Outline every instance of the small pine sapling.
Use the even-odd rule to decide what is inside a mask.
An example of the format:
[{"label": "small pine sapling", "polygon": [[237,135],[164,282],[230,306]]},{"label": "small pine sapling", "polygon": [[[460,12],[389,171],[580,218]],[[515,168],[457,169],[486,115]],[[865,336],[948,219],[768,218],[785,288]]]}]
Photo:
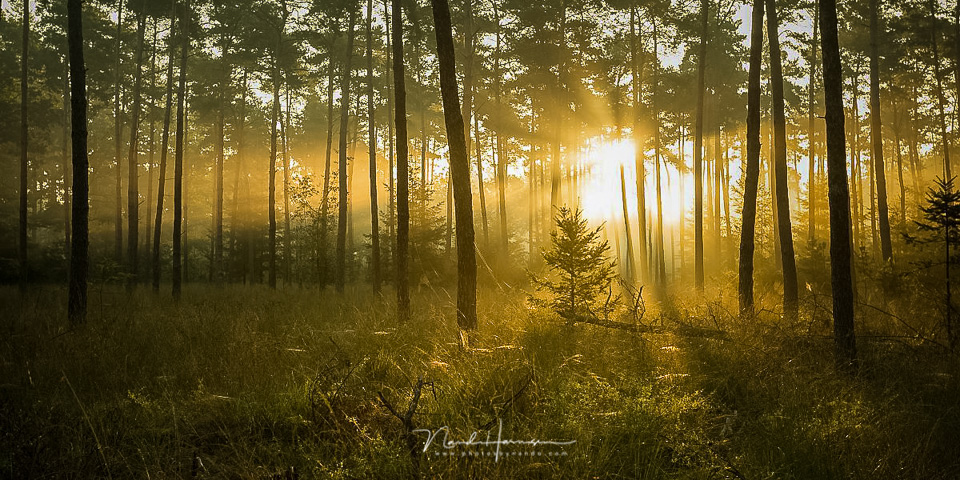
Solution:
[{"label": "small pine sapling", "polygon": [[929,189],[926,200],[926,204],[921,206],[925,221],[921,222],[916,222],[919,228],[923,230],[942,233],[945,246],[945,262],[946,304],[945,327],[949,344],[952,349],[956,345],[955,337],[952,326],[951,280],[950,276],[951,262],[950,247],[952,243],[957,243],[960,233],[958,229],[960,225],[960,193],[954,189],[954,178],[944,179],[937,177],[935,181],[935,187]]},{"label": "small pine sapling", "polygon": [[615,277],[615,263],[607,259],[609,248],[608,242],[600,239],[601,227],[590,229],[580,210],[573,210],[562,206],[555,218],[556,227],[551,234],[552,247],[543,253],[543,258],[551,273],[548,277],[533,279],[538,291],[548,293],[550,300],[532,299],[534,304],[551,309],[571,324],[581,318],[599,318],[597,309],[604,319],[612,310],[618,299],[611,300],[612,294],[611,284]]}]

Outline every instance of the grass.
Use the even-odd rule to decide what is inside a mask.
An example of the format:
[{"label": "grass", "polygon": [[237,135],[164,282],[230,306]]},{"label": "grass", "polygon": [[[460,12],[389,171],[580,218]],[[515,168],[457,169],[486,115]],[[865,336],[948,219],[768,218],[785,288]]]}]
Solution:
[{"label": "grass", "polygon": [[[955,478],[960,476],[960,383],[957,357],[925,341],[863,337],[860,342],[862,370],[855,378],[834,372],[829,331],[818,321],[786,325],[772,317],[753,323],[741,322],[728,314],[723,300],[690,304],[678,300],[659,312],[652,307],[646,319],[670,325],[681,322],[726,330],[725,338],[706,338],[663,334],[642,336],[585,325],[569,326],[527,306],[523,292],[483,289],[480,293],[480,328],[469,351],[458,346],[451,298],[442,290],[425,290],[414,295],[414,317],[408,325],[396,326],[391,299],[372,301],[368,290],[349,290],[344,296],[296,288],[274,291],[256,286],[188,287],[179,306],[143,290],[128,298],[121,287],[92,287],[89,324],[74,330],[66,330],[62,289],[40,286],[22,303],[14,288],[0,290],[0,314],[5,320],[0,341],[0,476],[75,478],[269,478],[294,466],[303,478],[800,478]],[[437,446],[414,459],[407,450],[404,427],[377,398],[380,392],[398,411],[405,412],[419,376],[425,383],[413,422],[426,430],[449,426],[451,440],[466,440],[475,430],[482,440],[490,432],[515,440],[577,440],[567,447],[511,447],[503,458],[444,456]],[[859,321],[885,336],[884,322],[872,316]],[[460,447],[449,452],[486,452],[482,447]]]}]

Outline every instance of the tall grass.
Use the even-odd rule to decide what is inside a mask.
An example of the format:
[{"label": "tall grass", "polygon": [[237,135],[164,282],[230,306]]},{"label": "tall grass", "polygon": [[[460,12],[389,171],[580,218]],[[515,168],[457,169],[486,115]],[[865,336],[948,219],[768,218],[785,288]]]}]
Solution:
[{"label": "tall grass", "polygon": [[[730,292],[718,288],[706,302],[684,302],[688,292],[678,292],[662,309],[653,304],[644,321],[721,328],[726,336],[709,338],[671,334],[639,335],[587,325],[566,326],[548,314],[528,307],[523,292],[489,288],[480,291],[480,329],[466,349],[458,344],[451,295],[441,288],[426,288],[414,296],[414,316],[407,325],[396,325],[391,298],[371,300],[370,292],[359,287],[341,296],[293,287],[277,291],[255,286],[189,287],[179,305],[145,291],[128,297],[121,287],[92,287],[89,324],[72,330],[65,325],[64,291],[53,287],[39,288],[22,301],[14,288],[2,290],[0,356],[0,475],[6,477],[111,478],[268,478],[294,466],[303,478],[874,478],[954,478],[960,475],[960,388],[957,357],[926,341],[890,338],[903,329],[895,319],[864,313],[861,344],[863,370],[857,378],[834,373],[829,330],[815,317],[817,298],[807,298],[805,320],[787,325],[770,314],[755,322],[741,322],[728,314]],[[417,380],[425,381],[413,422],[422,429],[449,428],[451,440],[465,440],[474,432],[518,440],[576,440],[567,447],[506,446],[500,459],[468,455],[484,447],[432,448],[414,458],[406,447],[404,425],[379,401],[379,393],[398,411],[406,412]],[[888,312],[904,317],[910,306],[887,305]],[[426,435],[415,434],[420,448]]]}]

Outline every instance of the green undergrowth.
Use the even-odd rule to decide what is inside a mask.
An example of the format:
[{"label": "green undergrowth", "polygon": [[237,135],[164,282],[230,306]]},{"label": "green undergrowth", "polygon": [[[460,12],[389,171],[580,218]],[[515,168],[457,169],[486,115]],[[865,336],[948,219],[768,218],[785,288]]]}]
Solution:
[{"label": "green undergrowth", "polygon": [[[302,478],[952,478],[960,476],[960,389],[957,357],[925,342],[862,338],[860,374],[853,376],[834,372],[831,343],[822,324],[810,321],[787,326],[774,319],[740,322],[719,303],[690,305],[675,299],[666,309],[652,305],[643,321],[665,327],[668,334],[640,334],[588,325],[569,326],[553,316],[529,308],[523,292],[487,289],[480,291],[480,328],[462,348],[453,319],[453,298],[441,289],[415,292],[411,322],[397,326],[391,295],[374,301],[367,290],[352,290],[341,296],[315,290],[196,286],[187,289],[179,305],[143,290],[128,297],[121,287],[93,288],[88,325],[70,330],[63,322],[63,291],[52,287],[36,290],[23,302],[12,288],[0,292],[3,336],[0,351],[0,469],[2,477],[111,478],[269,478],[294,466]],[[380,397],[403,417],[416,390],[420,399],[411,419],[415,427],[435,431],[447,426],[450,440],[497,438],[530,441],[576,441],[568,445],[503,445],[497,457],[495,446],[442,447],[442,432],[424,453],[425,432],[414,433],[416,455],[410,455],[405,428]],[[726,331],[720,338],[669,333],[690,325]]]}]

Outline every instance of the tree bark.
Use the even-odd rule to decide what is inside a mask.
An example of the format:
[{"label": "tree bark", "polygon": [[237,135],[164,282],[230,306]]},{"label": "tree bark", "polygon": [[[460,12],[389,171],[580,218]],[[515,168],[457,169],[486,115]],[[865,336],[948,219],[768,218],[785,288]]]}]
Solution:
[{"label": "tree bark", "polygon": [[19,287],[21,295],[26,293],[28,276],[28,250],[27,245],[28,239],[27,234],[28,220],[27,216],[28,194],[28,145],[29,141],[28,118],[28,72],[29,68],[28,61],[29,51],[30,27],[29,0],[23,0],[22,7],[22,42],[20,91],[21,95],[20,108],[20,157],[19,200],[18,256],[20,269],[19,276]]},{"label": "tree bark", "polygon": [[694,158],[695,192],[695,280],[697,291],[702,292],[704,288],[703,241],[703,152],[705,79],[708,24],[708,0],[701,0],[701,28],[698,65],[697,102],[696,106]]},{"label": "tree bark", "polygon": [[73,181],[72,196],[72,230],[68,298],[68,319],[74,325],[84,323],[86,318],[87,298],[88,246],[88,215],[89,211],[87,125],[86,75],[83,51],[82,24],[82,0],[67,0],[68,42],[70,73],[71,128]]},{"label": "tree bark", "polygon": [[378,191],[376,149],[376,135],[373,75],[372,36],[371,26],[373,22],[372,13],[373,5],[371,0],[367,0],[367,14],[368,18],[366,33],[367,79],[367,94],[368,106],[367,110],[368,122],[368,145],[371,219],[371,242],[372,246],[371,259],[373,292],[379,295],[381,288],[380,242],[379,230]]},{"label": "tree bark", "polygon": [[807,135],[809,144],[808,149],[808,241],[812,246],[816,239],[817,214],[816,179],[815,165],[816,161],[815,111],[816,73],[817,50],[819,29],[819,9],[815,3],[814,8],[813,30],[809,63],[808,98],[808,126]]},{"label": "tree bark", "polygon": [[[871,0],[871,7],[870,24],[871,28],[870,79],[871,130],[873,147],[874,173],[876,179],[877,195],[877,206],[882,260],[887,261],[892,261],[892,252],[884,161],[883,154],[883,143],[881,117],[879,76],[879,37],[880,33],[879,18],[879,0]],[[958,78],[960,78],[960,70],[958,70]]]},{"label": "tree bark", "polygon": [[180,40],[181,44],[177,104],[177,135],[175,147],[174,211],[173,234],[173,252],[172,293],[175,300],[179,300],[182,290],[182,276],[181,239],[182,230],[185,226],[185,211],[183,203],[183,192],[184,188],[183,173],[183,165],[186,125],[186,110],[185,106],[186,94],[186,68],[189,46],[189,0],[185,0],[180,25]]},{"label": "tree bark", "polygon": [[[633,106],[633,126],[632,133],[634,145],[634,158],[636,173],[636,188],[638,219],[638,235],[640,266],[639,264],[640,273],[636,279],[642,282],[647,278],[648,272],[646,238],[647,234],[645,182],[646,178],[644,148],[644,142],[641,134],[642,102],[642,82],[641,78],[642,62],[638,47],[639,41],[636,29],[637,12],[633,5],[631,11],[631,34],[630,39]],[[659,60],[654,59],[655,68]]]},{"label": "tree bark", "polygon": [[842,369],[856,369],[857,357],[855,337],[850,230],[850,210],[845,153],[842,69],[838,36],[836,0],[820,0],[820,21],[825,103],[826,133],[831,242],[830,247],[834,326],[837,366]]},{"label": "tree bark", "polygon": [[409,233],[409,176],[405,76],[405,68],[403,54],[402,9],[399,0],[393,0],[391,6],[392,20],[391,30],[393,55],[393,72],[395,99],[396,150],[397,176],[397,233],[396,242],[397,296],[398,322],[402,324],[409,320],[410,312],[408,261]]},{"label": "tree bark", "polygon": [[776,204],[783,285],[783,304],[784,316],[789,320],[796,320],[798,312],[798,285],[791,224],[787,176],[786,127],[782,69],[779,39],[778,15],[774,0],[766,0],[768,40],[771,63],[775,158],[774,162],[776,189]]},{"label": "tree bark", "polygon": [[118,16],[115,41],[114,86],[114,142],[115,152],[114,156],[115,164],[115,206],[115,260],[119,265],[123,265],[122,191],[122,169],[121,158],[122,143],[121,138],[122,134],[121,75],[121,37],[123,14],[123,0],[118,0],[117,7]]},{"label": "tree bark", "polygon": [[456,79],[456,66],[449,8],[447,0],[431,0],[433,11],[439,63],[441,92],[450,156],[451,177],[455,202],[458,268],[457,313],[458,326],[464,330],[475,330],[477,326],[476,297],[476,261],[469,162],[466,150],[466,142],[463,136],[464,124],[460,109]]},{"label": "tree bark", "polygon": [[946,104],[939,54],[936,24],[937,22],[937,2],[934,0],[930,0],[931,18],[931,27],[930,27],[934,69],[934,74],[936,82],[938,106],[938,117],[942,143],[943,157],[943,171],[944,179],[948,180],[952,178],[952,169],[950,157],[950,143],[947,131],[946,125],[945,102]]},{"label": "tree bark", "polygon": [[170,25],[168,60],[166,80],[166,98],[162,133],[161,137],[160,160],[158,178],[157,203],[153,235],[152,264],[152,281],[154,293],[159,293],[161,272],[160,259],[160,249],[164,204],[169,132],[172,111],[173,95],[173,69],[176,43],[173,38],[173,32],[176,25],[176,0],[171,0]]},{"label": "tree bark", "polygon": [[145,38],[146,14],[140,11],[137,15],[137,43],[133,93],[132,112],[128,158],[128,180],[127,203],[128,224],[127,263],[128,269],[127,290],[131,291],[135,286],[138,280],[139,248],[139,165],[138,158],[139,136],[139,127],[141,111],[141,91],[143,54]]},{"label": "tree bark", "polygon": [[750,61],[748,80],[748,107],[746,140],[747,150],[745,166],[739,268],[739,283],[738,287],[740,316],[746,318],[752,317],[754,313],[754,262],[757,202],[760,171],[760,83],[762,55],[764,7],[764,0],[754,0],[753,5],[751,30]]},{"label": "tree bark", "polygon": [[341,103],[339,145],[338,178],[339,187],[338,198],[338,231],[336,251],[336,271],[335,286],[337,291],[342,293],[345,287],[346,265],[346,249],[348,213],[347,192],[347,140],[349,112],[350,86],[356,18],[356,9],[351,6],[348,25],[346,55],[341,80]]}]

